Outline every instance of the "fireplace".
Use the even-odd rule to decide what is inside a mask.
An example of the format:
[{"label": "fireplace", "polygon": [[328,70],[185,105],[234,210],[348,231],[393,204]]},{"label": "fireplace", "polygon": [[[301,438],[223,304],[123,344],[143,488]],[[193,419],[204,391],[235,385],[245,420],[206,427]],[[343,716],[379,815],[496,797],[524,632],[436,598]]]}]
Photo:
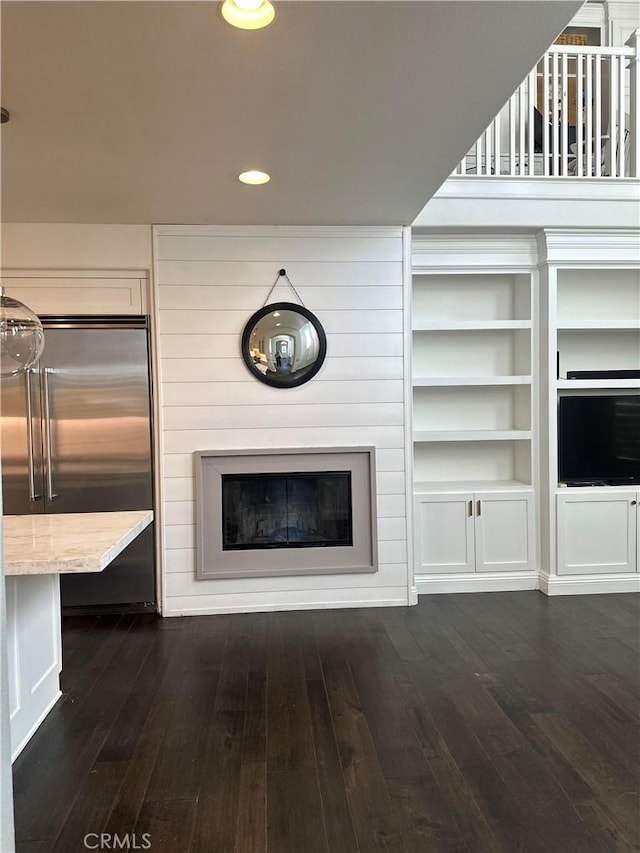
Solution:
[{"label": "fireplace", "polygon": [[374,449],[359,447],[236,451],[200,451],[195,454],[196,478],[197,577],[201,579],[351,572],[371,572],[377,570]]},{"label": "fireplace", "polygon": [[272,548],[352,546],[351,471],[281,474],[222,474],[222,550],[250,550]]}]

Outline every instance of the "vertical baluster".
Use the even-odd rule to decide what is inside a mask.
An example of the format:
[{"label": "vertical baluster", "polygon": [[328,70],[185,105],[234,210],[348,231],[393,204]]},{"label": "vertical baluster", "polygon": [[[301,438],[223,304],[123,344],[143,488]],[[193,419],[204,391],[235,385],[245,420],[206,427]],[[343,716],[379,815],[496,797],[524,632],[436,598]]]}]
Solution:
[{"label": "vertical baluster", "polygon": [[500,110],[493,123],[494,144],[495,174],[499,176],[501,173],[501,164],[500,160],[501,156],[501,143],[500,139],[501,131],[501,112]]},{"label": "vertical baluster", "polygon": [[569,85],[568,66],[568,54],[563,52],[561,62],[561,111],[560,115],[561,123],[561,160],[560,165],[562,177],[568,174],[567,168],[568,140],[568,111],[569,106],[568,89]]},{"label": "vertical baluster", "polygon": [[[565,47],[551,49],[531,72],[452,173],[461,176],[472,170],[474,156],[476,175],[506,174],[523,176],[536,174],[536,106],[539,105],[543,123],[541,139],[543,175],[567,176],[571,164],[571,173],[578,176],[617,177],[636,176],[640,159],[640,138],[636,131],[640,109],[640,82],[637,56],[638,36],[635,32],[626,43],[632,48],[626,55],[581,52]],[[575,76],[575,145],[569,146],[571,123],[569,97]],[[506,121],[505,140],[501,130]],[[625,146],[625,137],[630,138],[629,145]]]},{"label": "vertical baluster", "polygon": [[535,94],[534,89],[536,81],[536,74],[535,69],[529,75],[527,79],[527,116],[528,130],[527,147],[529,167],[529,175],[535,175],[534,130],[534,112]]},{"label": "vertical baluster", "polygon": [[519,167],[519,174],[522,175],[526,174],[525,130],[526,115],[525,112],[525,103],[523,85],[518,88],[518,153],[520,166]]},{"label": "vertical baluster", "polygon": [[555,176],[558,174],[559,127],[558,122],[557,96],[559,79],[558,74],[558,54],[553,52],[552,59],[552,85],[551,108],[552,129],[551,152],[552,163],[551,166],[551,174]]},{"label": "vertical baluster", "polygon": [[582,177],[584,174],[583,151],[584,147],[584,94],[583,90],[584,74],[584,58],[583,54],[578,54],[576,58],[576,150],[575,175]]},{"label": "vertical baluster", "polygon": [[516,112],[516,96],[514,92],[509,101],[509,175],[512,176],[516,175],[516,157],[515,134]]},{"label": "vertical baluster", "polygon": [[618,103],[617,92],[618,85],[617,62],[617,57],[609,56],[609,104],[608,141],[608,154],[606,160],[606,174],[611,177],[615,177],[617,173],[616,162],[617,137],[618,113],[617,107]]},{"label": "vertical baluster", "polygon": [[543,117],[542,127],[543,147],[543,175],[549,176],[549,88],[550,84],[549,67],[549,54],[545,53],[543,61],[542,98],[542,102],[540,106],[540,111]]},{"label": "vertical baluster", "polygon": [[629,62],[629,88],[630,140],[629,177],[638,177],[640,164],[640,71],[638,59],[639,34],[637,29],[625,43],[635,51]]},{"label": "vertical baluster", "polygon": [[485,159],[485,174],[489,176],[492,172],[492,156],[491,133],[491,124],[485,131],[484,133],[485,141],[485,148],[486,152]]},{"label": "vertical baluster", "polygon": [[593,56],[585,56],[586,72],[585,87],[587,92],[585,105],[587,112],[585,126],[585,133],[587,150],[585,168],[585,174],[590,176],[593,175],[593,107]]},{"label": "vertical baluster", "polygon": [[595,65],[595,123],[594,142],[595,176],[600,177],[602,173],[602,74],[601,61],[603,57],[599,54],[595,54]]},{"label": "vertical baluster", "polygon": [[625,68],[625,57],[619,55],[618,60],[618,92],[619,100],[618,109],[619,113],[618,124],[618,131],[616,135],[616,143],[618,154],[618,174],[621,178],[626,176],[625,152],[626,120],[626,110],[625,93],[627,90]]}]

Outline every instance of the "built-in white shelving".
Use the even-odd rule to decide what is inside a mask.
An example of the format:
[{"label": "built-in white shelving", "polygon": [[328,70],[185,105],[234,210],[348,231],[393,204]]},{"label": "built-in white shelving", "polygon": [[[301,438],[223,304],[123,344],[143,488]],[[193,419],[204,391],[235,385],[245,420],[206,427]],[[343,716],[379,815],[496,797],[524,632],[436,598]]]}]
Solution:
[{"label": "built-in white shelving", "polygon": [[[601,259],[597,262],[583,262],[576,258],[571,247],[556,247],[556,263],[550,264],[546,276],[544,305],[548,315],[542,321],[547,327],[549,359],[547,397],[540,402],[547,417],[542,429],[548,430],[548,452],[541,460],[541,493],[540,498],[542,561],[549,571],[542,587],[546,592],[622,592],[637,589],[640,549],[637,534],[640,524],[639,509],[640,493],[634,485],[606,485],[574,487],[559,483],[558,460],[558,400],[565,396],[640,394],[640,378],[615,378],[615,371],[640,371],[640,272],[631,255],[624,262],[618,258],[633,247],[633,255],[637,256],[637,235],[601,234]],[[568,372],[599,372],[611,371],[611,377],[568,379]],[[594,425],[585,424],[583,429],[591,429]]]},{"label": "built-in white shelving", "polygon": [[414,557],[416,578],[438,577],[440,583],[458,583],[462,578],[530,572],[534,561],[533,414],[533,323],[534,273],[506,272],[485,268],[486,258],[478,256],[479,271],[428,271],[423,268],[413,276],[413,390]]},{"label": "built-in white shelving", "polygon": [[484,269],[481,256],[477,271],[421,271],[414,274],[412,291],[414,476],[416,482],[452,483],[456,489],[463,480],[478,483],[507,483],[506,490],[532,483],[531,463],[533,371],[533,273]]},{"label": "built-in white shelving", "polygon": [[557,389],[570,390],[625,389],[640,389],[640,379],[614,379],[586,380],[561,379],[557,380]]},{"label": "built-in white shelving", "polygon": [[604,323],[600,321],[574,323],[570,324],[565,322],[558,326],[558,332],[569,331],[609,331],[613,330],[624,331],[637,331],[639,321],[633,322],[633,319],[614,321]]},{"label": "built-in white shelving", "polygon": [[531,375],[523,376],[510,375],[512,376],[458,377],[414,377],[413,382],[414,387],[460,386],[480,386],[503,385],[528,385],[532,384],[532,379]]},{"label": "built-in white shelving", "polygon": [[557,327],[594,329],[603,328],[640,328],[640,277],[637,270],[632,268],[624,269],[593,268],[589,269],[570,267],[557,269]]},{"label": "built-in white shelving", "polygon": [[414,430],[414,441],[423,442],[456,442],[497,441],[530,440],[532,436],[531,430],[439,430],[435,431],[425,430]]},{"label": "built-in white shelving", "polygon": [[414,321],[413,328],[414,331],[420,331],[441,330],[445,331],[468,330],[499,330],[530,329],[532,325],[531,320],[517,320],[457,321],[448,320],[436,321]]},{"label": "built-in white shelving", "polygon": [[471,480],[449,481],[414,481],[414,493],[442,493],[479,492],[488,493],[511,491],[532,491],[532,485],[520,480],[509,479],[505,480]]},{"label": "built-in white shelving", "polygon": [[640,387],[640,382],[632,380],[582,380],[566,379],[568,371],[640,370],[640,276],[637,269],[592,269],[562,268],[556,271],[556,346],[559,364],[558,390],[577,389],[619,389]]},{"label": "built-in white shelving", "polygon": [[[629,591],[640,589],[640,491],[634,486],[566,487],[558,483],[558,401],[561,396],[640,394],[640,378],[616,378],[616,371],[640,372],[640,280],[637,231],[544,229],[534,240],[508,235],[416,235],[413,251],[412,320],[412,372],[414,568],[418,590],[428,592],[539,588],[548,594]],[[609,378],[567,379],[568,372],[610,372]]]}]

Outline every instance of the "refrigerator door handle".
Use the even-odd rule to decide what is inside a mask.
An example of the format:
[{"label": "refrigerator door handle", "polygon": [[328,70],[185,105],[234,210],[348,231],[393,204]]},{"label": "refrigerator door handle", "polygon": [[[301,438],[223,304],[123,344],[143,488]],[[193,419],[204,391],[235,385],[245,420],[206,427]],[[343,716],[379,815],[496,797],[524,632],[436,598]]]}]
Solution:
[{"label": "refrigerator door handle", "polygon": [[36,493],[35,480],[34,457],[33,409],[31,390],[31,377],[32,373],[37,371],[28,370],[24,372],[26,391],[27,423],[28,477],[29,489],[29,500],[32,502],[39,500],[43,495]]},{"label": "refrigerator door handle", "polygon": [[46,478],[46,496],[48,500],[53,500],[59,496],[53,492],[52,449],[52,440],[49,393],[49,384],[48,380],[49,374],[55,372],[49,368],[45,368],[40,372],[41,386],[41,391],[44,417],[43,420],[45,436]]}]

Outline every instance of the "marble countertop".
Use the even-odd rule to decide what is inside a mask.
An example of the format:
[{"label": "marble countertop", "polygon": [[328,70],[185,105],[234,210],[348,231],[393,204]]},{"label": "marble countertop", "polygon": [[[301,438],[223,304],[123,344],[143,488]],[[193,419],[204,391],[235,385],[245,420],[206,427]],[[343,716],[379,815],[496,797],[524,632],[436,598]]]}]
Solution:
[{"label": "marble countertop", "polygon": [[95,572],[102,571],[153,519],[153,512],[149,510],[132,511],[18,516],[3,516],[4,566],[5,575],[23,575]]}]

